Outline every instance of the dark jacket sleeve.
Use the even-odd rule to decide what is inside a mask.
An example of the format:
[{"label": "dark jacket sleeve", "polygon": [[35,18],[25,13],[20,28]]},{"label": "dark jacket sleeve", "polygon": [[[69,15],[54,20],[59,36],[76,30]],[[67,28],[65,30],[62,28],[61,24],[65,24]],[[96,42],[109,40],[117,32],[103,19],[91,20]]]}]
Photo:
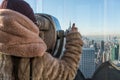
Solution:
[{"label": "dark jacket sleeve", "polygon": [[66,45],[65,47],[66,49],[62,58],[61,59],[57,59],[53,57],[49,54],[45,54],[44,57],[44,68],[43,73],[46,74],[44,77],[49,77],[49,80],[73,80],[77,72],[77,71],[79,64],[80,56],[82,49],[83,42],[82,42],[80,34],[77,32],[73,32],[75,33],[69,33],[66,37]]}]

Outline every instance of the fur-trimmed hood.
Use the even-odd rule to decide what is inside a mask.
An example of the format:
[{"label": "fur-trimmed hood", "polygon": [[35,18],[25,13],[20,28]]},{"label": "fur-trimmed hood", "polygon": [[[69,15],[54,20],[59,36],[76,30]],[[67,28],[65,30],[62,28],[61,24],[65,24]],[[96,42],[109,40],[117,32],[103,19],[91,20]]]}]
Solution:
[{"label": "fur-trimmed hood", "polygon": [[14,11],[7,9],[0,9],[0,52],[2,52],[8,55],[12,55],[22,57],[29,57],[42,56],[45,52],[47,48],[45,43],[44,42],[39,36],[39,29],[37,27],[30,19],[23,15],[15,11]]}]

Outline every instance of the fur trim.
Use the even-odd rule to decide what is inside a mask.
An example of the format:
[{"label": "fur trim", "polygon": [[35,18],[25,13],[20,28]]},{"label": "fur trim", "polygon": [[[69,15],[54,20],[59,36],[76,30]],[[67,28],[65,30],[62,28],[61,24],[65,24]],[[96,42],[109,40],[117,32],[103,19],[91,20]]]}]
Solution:
[{"label": "fur trim", "polygon": [[42,56],[46,50],[47,49],[46,45],[43,40],[39,37],[39,29],[37,27],[30,19],[23,15],[15,11],[10,10],[6,9],[0,9],[0,45],[1,43],[0,47],[0,51],[6,53],[8,55],[12,55],[22,57],[34,57],[40,55],[38,56]]}]

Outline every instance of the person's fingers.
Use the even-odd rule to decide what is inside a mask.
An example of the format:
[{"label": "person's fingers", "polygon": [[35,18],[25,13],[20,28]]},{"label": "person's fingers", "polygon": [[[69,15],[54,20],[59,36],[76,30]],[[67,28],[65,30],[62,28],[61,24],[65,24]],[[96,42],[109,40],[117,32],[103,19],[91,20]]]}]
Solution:
[{"label": "person's fingers", "polygon": [[75,23],[73,23],[72,27],[75,27]]},{"label": "person's fingers", "polygon": [[75,23],[73,23],[72,28],[71,30],[74,31],[78,31],[78,29],[79,28],[75,27]]}]

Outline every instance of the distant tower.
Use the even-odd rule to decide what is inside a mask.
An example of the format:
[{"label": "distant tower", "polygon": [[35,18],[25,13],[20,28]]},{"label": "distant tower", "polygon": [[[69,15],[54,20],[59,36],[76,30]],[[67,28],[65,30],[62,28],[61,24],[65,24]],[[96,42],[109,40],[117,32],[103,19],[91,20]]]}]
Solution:
[{"label": "distant tower", "polygon": [[119,54],[119,44],[116,44],[115,49],[115,60],[118,60]]},{"label": "distant tower", "polygon": [[94,43],[95,52],[99,52],[98,51],[97,43]]},{"label": "distant tower", "polygon": [[69,27],[71,27],[71,20],[69,23]]},{"label": "distant tower", "polygon": [[71,30],[71,22],[70,20],[68,29],[65,30],[68,32]]},{"label": "distant tower", "polygon": [[115,44],[112,48],[111,53],[111,59],[112,61],[117,60],[119,60],[119,44]]},{"label": "distant tower", "polygon": [[118,40],[119,44],[118,42],[119,46],[119,51],[118,49],[119,52],[118,57],[119,55],[118,59],[120,62],[120,40]]},{"label": "distant tower", "polygon": [[69,26],[68,30],[72,29],[71,28],[71,21],[69,22]]},{"label": "distant tower", "polygon": [[102,39],[101,44],[101,52],[105,51],[104,50],[104,41]]},{"label": "distant tower", "polygon": [[96,57],[95,50],[94,48],[83,48],[80,62],[80,69],[83,74],[85,77],[86,78],[91,78],[96,68],[96,64],[95,61]]},{"label": "distant tower", "polygon": [[92,40],[92,41],[93,46],[95,41],[93,40]]}]

